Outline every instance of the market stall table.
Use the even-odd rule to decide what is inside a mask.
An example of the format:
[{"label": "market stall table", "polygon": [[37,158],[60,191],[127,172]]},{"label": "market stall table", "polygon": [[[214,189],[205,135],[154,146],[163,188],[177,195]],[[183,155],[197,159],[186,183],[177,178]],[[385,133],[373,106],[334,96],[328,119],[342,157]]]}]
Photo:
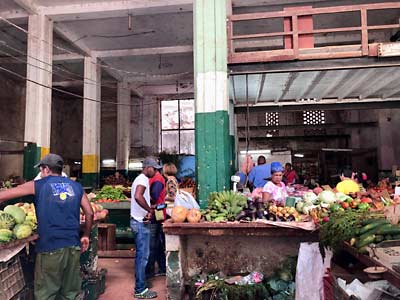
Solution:
[{"label": "market stall table", "polygon": [[236,222],[217,223],[213,222],[189,223],[174,223],[167,221],[163,226],[166,237],[167,267],[167,287],[169,299],[182,299],[186,284],[193,276],[201,273],[206,274],[221,272],[228,275],[244,274],[257,270],[268,276],[289,256],[297,256],[300,242],[313,242],[318,241],[318,232],[292,228],[285,228],[259,222],[240,223]]},{"label": "market stall table", "polygon": [[[374,266],[386,267],[378,260],[373,258],[367,255],[361,254],[357,251],[357,249],[351,246],[346,242],[344,243],[343,244],[343,250],[344,250],[362,263],[369,267]],[[384,273],[383,274],[383,279],[387,280],[391,283],[398,288],[400,288],[400,273],[390,269],[391,268],[387,268],[388,270]]]}]

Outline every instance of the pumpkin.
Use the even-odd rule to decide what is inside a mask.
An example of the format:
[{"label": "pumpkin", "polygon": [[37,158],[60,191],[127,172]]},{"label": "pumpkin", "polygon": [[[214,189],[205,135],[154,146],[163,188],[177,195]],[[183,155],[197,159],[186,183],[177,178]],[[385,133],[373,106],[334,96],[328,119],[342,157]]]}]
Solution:
[{"label": "pumpkin", "polygon": [[187,215],[187,219],[189,223],[198,223],[200,221],[201,217],[202,216],[200,211],[197,209],[190,209]]},{"label": "pumpkin", "polygon": [[183,222],[185,221],[188,213],[188,211],[185,207],[181,206],[175,206],[172,210],[171,214],[171,218],[174,223],[178,223]]}]

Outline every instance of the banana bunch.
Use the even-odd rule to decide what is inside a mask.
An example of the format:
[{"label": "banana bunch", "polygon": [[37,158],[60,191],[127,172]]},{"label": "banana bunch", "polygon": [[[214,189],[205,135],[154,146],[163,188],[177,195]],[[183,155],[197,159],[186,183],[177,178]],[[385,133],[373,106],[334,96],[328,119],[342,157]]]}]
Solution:
[{"label": "banana bunch", "polygon": [[223,191],[221,192],[214,192],[210,193],[208,201],[208,208],[202,211],[202,215],[205,217],[206,221],[212,221],[216,222],[225,221],[234,221],[237,215],[240,214],[247,205],[247,198],[240,194],[232,191]]},{"label": "banana bunch", "polygon": [[300,218],[301,219],[299,214],[294,207],[282,207],[274,205],[270,205],[268,209],[269,215],[269,219],[273,221],[300,221]]}]

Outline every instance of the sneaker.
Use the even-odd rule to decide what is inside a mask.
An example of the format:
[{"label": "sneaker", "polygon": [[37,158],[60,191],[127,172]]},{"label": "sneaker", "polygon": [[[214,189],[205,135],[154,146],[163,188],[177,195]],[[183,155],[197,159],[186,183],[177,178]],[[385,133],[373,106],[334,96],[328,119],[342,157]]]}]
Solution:
[{"label": "sneaker", "polygon": [[159,272],[155,274],[154,277],[165,276],[166,276],[166,272]]},{"label": "sneaker", "polygon": [[140,293],[135,293],[134,296],[135,298],[140,299],[152,299],[157,297],[157,293],[153,291],[150,291],[147,287],[145,290]]}]

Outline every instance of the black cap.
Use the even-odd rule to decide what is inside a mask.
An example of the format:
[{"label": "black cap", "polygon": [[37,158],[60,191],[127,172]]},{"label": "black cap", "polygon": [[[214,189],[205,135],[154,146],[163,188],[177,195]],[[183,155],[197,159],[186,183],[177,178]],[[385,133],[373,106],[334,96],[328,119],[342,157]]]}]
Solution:
[{"label": "black cap", "polygon": [[56,154],[51,153],[47,155],[33,167],[37,168],[43,165],[45,165],[51,167],[58,167],[62,168],[64,163],[62,157]]}]

